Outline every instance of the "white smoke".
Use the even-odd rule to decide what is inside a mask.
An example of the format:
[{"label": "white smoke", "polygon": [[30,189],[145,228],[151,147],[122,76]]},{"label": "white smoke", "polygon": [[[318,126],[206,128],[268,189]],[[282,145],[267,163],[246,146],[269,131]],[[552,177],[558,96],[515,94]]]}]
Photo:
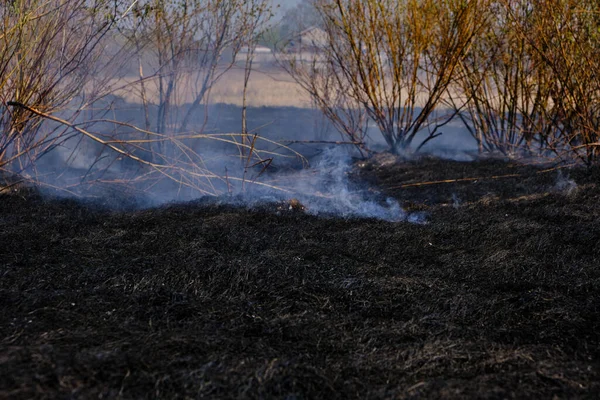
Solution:
[{"label": "white smoke", "polygon": [[554,189],[559,192],[564,193],[567,195],[571,195],[576,192],[578,187],[575,181],[569,178],[568,174],[563,174],[562,170],[559,169],[556,178]]},{"label": "white smoke", "polygon": [[407,214],[395,199],[383,197],[351,177],[352,173],[352,159],[349,152],[340,147],[332,147],[324,150],[322,154],[314,161],[311,167],[298,171],[281,175],[274,175],[269,182],[287,191],[280,190],[266,191],[262,188],[251,190],[241,196],[247,204],[254,205],[274,200],[281,201],[297,200],[302,204],[305,212],[315,215],[349,218],[372,218],[395,222],[407,220],[416,223],[425,223],[425,216],[420,214]]},{"label": "white smoke", "polygon": [[356,217],[373,218],[391,221],[400,221],[406,219],[406,215],[396,200],[389,198],[383,200],[377,199],[375,194],[361,187],[350,180],[351,164],[351,158],[347,151],[338,147],[328,149],[321,155],[313,168],[299,173],[295,190],[298,194],[298,199],[306,205],[308,213],[338,215],[344,217]]},{"label": "white smoke", "polygon": [[[144,207],[212,198],[217,202],[249,207],[269,207],[280,202],[301,203],[300,207],[295,208],[312,215],[349,218],[372,218],[389,221],[407,221],[415,223],[426,223],[425,214],[407,214],[395,199],[381,195],[378,191],[355,178],[351,151],[346,147],[339,145],[328,148],[314,148],[311,153],[320,151],[320,155],[311,159],[309,167],[298,168],[298,157],[289,149],[275,140],[257,140],[257,151],[264,159],[273,156],[273,166],[263,169],[268,164],[255,164],[255,159],[247,160],[238,153],[239,148],[224,140],[233,140],[228,135],[217,136],[215,140],[205,139],[183,144],[191,146],[198,145],[183,153],[186,157],[171,156],[167,161],[170,166],[160,172],[117,153],[107,147],[92,141],[83,140],[84,146],[78,147],[80,142],[62,145],[40,161],[30,173],[31,180],[44,186],[63,189],[59,194],[91,197],[103,204],[119,207],[119,201]],[[138,150],[135,155],[146,160],[161,163],[164,159],[143,157],[148,154]],[[395,156],[382,158],[382,164],[388,165],[398,161]],[[96,131],[109,130],[103,126],[95,126]],[[102,195],[112,200],[104,202]],[[207,191],[196,190],[199,185]]]},{"label": "white smoke", "polygon": [[[166,178],[161,184],[151,185],[139,193],[147,199],[135,198],[133,203],[144,207],[201,200],[203,202],[226,204],[250,208],[271,208],[275,210],[289,204],[291,209],[298,210],[313,215],[328,217],[357,218],[371,218],[394,222],[403,221],[422,224],[427,222],[426,215],[422,213],[406,213],[395,198],[383,196],[375,187],[370,187],[354,175],[352,155],[349,150],[341,145],[323,149],[320,155],[312,159],[310,166],[302,168],[285,168],[285,164],[279,164],[279,172],[266,172],[257,177],[256,170],[248,173],[248,178],[244,185],[237,181],[228,188],[228,184],[221,179],[215,182],[221,195],[215,196],[207,196],[193,190],[184,190]],[[227,171],[231,174],[237,169],[239,176],[240,164],[239,158],[231,157],[212,148],[212,157],[206,157],[206,167],[217,174],[224,177]],[[115,191],[127,190],[127,184],[116,187],[109,185],[99,191],[99,184],[94,183],[94,197],[99,200],[103,195],[114,199],[106,204],[118,206]],[[102,176],[114,175],[122,178],[127,173],[132,174],[134,181],[139,171],[119,168],[116,163]],[[60,184],[51,174],[44,175],[45,183],[55,187],[65,185],[67,175],[63,170]],[[81,169],[77,169],[73,173],[72,182],[81,179]],[[100,171],[106,167],[101,165]],[[129,193],[134,197],[139,195]]]}]

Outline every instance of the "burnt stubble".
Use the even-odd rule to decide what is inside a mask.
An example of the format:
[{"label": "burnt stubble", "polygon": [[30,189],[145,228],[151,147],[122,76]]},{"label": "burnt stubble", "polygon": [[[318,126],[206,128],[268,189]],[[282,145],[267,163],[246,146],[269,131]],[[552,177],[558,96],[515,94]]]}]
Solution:
[{"label": "burnt stubble", "polygon": [[[464,163],[425,158],[383,167],[372,161],[355,168],[357,177],[398,200],[407,210],[427,213],[427,224],[313,216],[291,206],[283,211],[279,203],[254,209],[197,202],[148,209],[116,210],[88,203],[43,196],[33,189],[15,188],[0,196],[0,398],[465,398],[596,398],[600,390],[600,205],[599,170],[566,171],[573,185],[557,185],[557,172],[505,161],[489,160]],[[481,177],[482,179],[415,186],[411,183]],[[514,173],[515,177],[489,178]]]}]

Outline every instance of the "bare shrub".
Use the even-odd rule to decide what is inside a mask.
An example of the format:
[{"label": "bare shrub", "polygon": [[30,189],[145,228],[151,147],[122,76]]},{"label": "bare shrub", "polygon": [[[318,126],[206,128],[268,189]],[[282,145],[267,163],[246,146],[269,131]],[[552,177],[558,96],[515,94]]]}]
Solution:
[{"label": "bare shrub", "polygon": [[527,154],[553,154],[562,158],[577,158],[589,164],[597,158],[600,80],[597,73],[600,48],[598,25],[599,15],[593,2],[564,0],[542,1],[515,1],[504,0],[491,3],[489,10],[489,23],[475,41],[467,56],[461,61],[454,93],[449,99],[456,110],[466,109],[460,116],[477,141],[481,152],[498,151],[506,155],[514,155],[523,152]]},{"label": "bare shrub", "polygon": [[[130,9],[118,26],[120,32],[138,55],[139,78],[126,84],[127,88],[137,92],[144,114],[144,128],[114,121],[114,131],[122,132],[126,139],[119,142],[119,146],[127,153],[146,161],[145,165],[154,167],[154,172],[172,168],[177,176],[166,176],[184,186],[196,188],[202,194],[222,192],[209,184],[211,180],[226,180],[228,188],[238,178],[244,187],[250,166],[269,165],[272,159],[260,156],[265,149],[254,148],[266,142],[249,131],[246,122],[247,87],[254,60],[254,48],[272,16],[270,3],[265,0],[239,1],[205,0],[163,1],[148,0],[136,2],[133,6],[124,4],[120,7]],[[242,95],[242,124],[240,132],[223,135],[204,134],[208,119],[207,105],[213,87],[237,62],[241,55],[245,56],[241,67],[244,71],[244,87]],[[210,155],[211,144],[201,144],[207,141],[225,144],[238,153],[240,173],[229,170],[222,176],[206,165],[204,157],[208,155],[220,168],[227,163],[227,159],[217,164],[214,159],[219,152]]]},{"label": "bare shrub", "polygon": [[14,0],[0,5],[0,78],[0,168],[5,169],[9,167],[20,170],[32,165],[38,158],[47,153],[71,136],[65,129],[42,125],[40,116],[21,108],[10,109],[6,103],[11,100],[27,104],[46,113],[62,111],[80,93],[93,71],[91,67],[100,54],[100,43],[113,24],[112,1],[106,0],[83,1],[67,0]]},{"label": "bare shrub", "polygon": [[[188,129],[198,108],[206,103],[212,87],[234,65],[240,50],[254,42],[258,31],[263,28],[272,15],[267,0],[240,1],[204,0],[164,1],[160,0],[137,1],[120,31],[140,49],[151,69],[149,73],[144,72],[140,62],[140,80],[132,83],[132,87],[153,81],[158,91],[158,111],[154,128],[155,132],[164,133],[175,131],[183,132]],[[185,103],[188,98],[192,102],[182,115],[175,108]],[[143,95],[141,99],[147,107],[148,100]]]},{"label": "bare shrub", "polygon": [[600,145],[600,76],[598,72],[600,56],[600,14],[597,1],[554,0],[547,2],[535,1],[531,2],[539,11],[539,19],[530,41],[535,53],[551,72],[552,80],[552,99],[559,116],[555,124],[560,133],[559,144],[549,143],[552,150],[563,157],[576,158],[589,165],[598,161]]},{"label": "bare shrub", "polygon": [[[100,1],[92,2],[47,0],[43,1],[17,1],[0,6],[4,22],[0,38],[3,43],[1,65],[3,71],[1,84],[3,107],[0,168],[15,162],[22,163],[17,170],[34,167],[36,159],[74,138],[76,143],[68,147],[72,152],[66,163],[76,158],[83,162],[73,186],[87,182],[127,182],[142,188],[154,187],[166,179],[172,186],[189,189],[197,194],[218,194],[232,190],[237,182],[243,188],[256,179],[280,152],[271,150],[279,146],[242,127],[241,133],[203,134],[203,125],[190,132],[192,120],[201,105],[206,105],[211,88],[235,62],[237,55],[244,46],[252,49],[265,25],[272,15],[267,0],[236,2],[215,0],[197,1]],[[140,88],[141,101],[145,111],[144,125],[124,118],[132,114],[114,112],[105,100],[116,89],[132,90]],[[213,160],[228,155],[217,152],[210,154],[212,146],[199,146],[197,142],[221,143],[238,152],[239,171],[215,171],[211,167],[226,165],[228,160]],[[117,67],[137,56],[140,78],[132,83],[120,81],[115,68],[98,69],[103,66]],[[158,89],[157,113],[154,126],[150,120],[153,104],[149,94],[153,82]],[[135,174],[127,176],[129,166],[111,166],[120,159],[133,161],[138,164]],[[192,101],[182,115],[182,88],[193,93]],[[143,61],[157,61],[151,74],[144,76]],[[247,52],[246,84],[252,67],[252,52]],[[91,153],[81,152],[81,141],[96,145]],[[204,158],[208,153],[214,159],[209,162]],[[198,152],[197,147],[208,147],[206,151]],[[149,51],[156,57],[144,58]],[[300,156],[290,150],[287,155]],[[88,119],[92,113],[100,115]],[[99,106],[106,108],[90,111]]]},{"label": "bare shrub", "polygon": [[432,115],[451,81],[457,66],[484,22],[479,16],[485,2],[479,1],[462,2],[452,1],[391,1],[325,0],[314,2],[321,15],[326,34],[320,44],[316,43],[319,52],[311,59],[306,60],[301,57],[290,57],[289,69],[300,85],[309,92],[317,104],[340,131],[354,141],[363,142],[368,121],[373,120],[392,152],[402,152],[410,146],[418,132],[425,128],[431,128],[428,136],[421,145],[438,135],[439,121],[432,121]]},{"label": "bare shrub", "polygon": [[536,146],[536,142],[544,149],[547,145],[546,140],[556,135],[553,114],[556,110],[552,103],[551,94],[551,77],[545,65],[532,55],[532,47],[528,38],[535,29],[535,11],[528,2],[495,2],[490,5],[487,18],[489,22],[475,40],[467,56],[461,61],[456,78],[456,85],[450,93],[450,100],[455,109],[463,111],[459,115],[477,142],[480,153],[498,151],[506,155],[513,155],[520,151],[532,152],[534,147],[539,150],[540,146]]}]

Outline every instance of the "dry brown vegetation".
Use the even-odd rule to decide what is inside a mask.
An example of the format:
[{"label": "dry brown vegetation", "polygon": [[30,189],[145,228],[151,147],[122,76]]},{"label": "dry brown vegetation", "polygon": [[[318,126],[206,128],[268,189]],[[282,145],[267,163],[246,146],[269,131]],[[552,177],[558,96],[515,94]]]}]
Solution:
[{"label": "dry brown vegetation", "polygon": [[[36,160],[59,146],[70,150],[66,164],[75,158],[88,165],[79,173],[83,176],[105,159],[128,158],[140,164],[137,177],[129,182],[140,187],[151,187],[161,180],[170,180],[176,186],[194,190],[199,194],[215,194],[238,183],[244,187],[248,166],[266,165],[273,156],[280,155],[258,145],[271,142],[244,130],[224,135],[211,135],[204,132],[207,120],[192,120],[207,103],[212,88],[233,65],[240,49],[255,42],[272,14],[266,1],[239,2],[225,1],[137,1],[133,2],[54,0],[21,0],[2,5],[3,18],[2,133],[0,145],[0,168],[21,174],[35,181],[37,176]],[[210,146],[197,144],[204,141],[231,145],[231,153],[238,152],[242,158],[231,166],[227,174],[213,172],[205,163],[206,151],[201,154],[197,148]],[[109,97],[123,92],[136,93],[142,117],[130,118],[131,113],[116,111]],[[137,63],[139,72],[137,80],[124,80],[127,69]],[[87,154],[83,149],[82,143],[90,143],[98,149]],[[114,180],[123,182],[125,178],[116,176]],[[107,170],[115,162],[105,163]]]},{"label": "dry brown vegetation", "polygon": [[47,113],[63,111],[80,94],[83,86],[93,80],[96,66],[113,62],[108,56],[100,51],[104,37],[113,26],[111,19],[105,18],[105,13],[110,11],[110,2],[101,0],[88,2],[33,0],[2,2],[0,9],[0,169],[8,168],[12,164],[14,169],[21,170],[32,166],[37,158],[46,154],[72,136],[69,132],[43,125],[41,119],[20,108],[10,109],[6,103],[10,101],[21,102]]},{"label": "dry brown vegetation", "polygon": [[457,76],[458,90],[466,101],[454,104],[468,111],[461,115],[479,144],[481,151],[499,151],[510,156],[518,153],[537,154],[552,154],[562,159],[576,158],[590,165],[597,159],[599,102],[600,85],[597,72],[600,47],[599,15],[596,1],[553,0],[549,1],[507,1],[491,2],[488,11],[491,15],[483,33],[477,37],[470,52],[461,63],[461,71]]},{"label": "dry brown vegetation", "polygon": [[[486,22],[481,10],[485,2],[423,1],[338,1],[315,2],[316,6],[322,16],[327,37],[320,43],[314,43],[318,50],[317,56],[308,62],[292,58],[288,68],[299,84],[311,94],[316,103],[341,131],[354,141],[363,142],[368,118],[375,123],[392,152],[401,152],[407,149],[418,132],[427,127],[433,113],[454,77],[454,71],[480,29]],[[434,128],[426,141],[437,136]]]},{"label": "dry brown vegetation", "polygon": [[[419,130],[428,130],[425,142],[436,137],[448,118],[461,118],[478,142],[480,152],[500,152],[506,155],[552,155],[562,160],[575,159],[590,164],[595,162],[598,145],[598,52],[600,48],[599,19],[596,2],[564,0],[542,1],[509,1],[428,2],[424,1],[386,2],[322,0],[314,3],[322,17],[327,39],[315,44],[321,49],[312,60],[306,60],[304,56],[288,61],[290,72],[343,134],[358,142],[363,140],[369,121],[374,123],[393,152],[409,148]],[[455,112],[440,119],[443,103]]]},{"label": "dry brown vegetation", "polygon": [[[225,179],[207,170],[194,142],[206,140],[207,112],[199,112],[214,100],[256,106],[260,96],[269,104],[280,103],[255,85],[263,85],[278,96],[294,97],[297,104],[317,106],[338,130],[366,155],[370,152],[365,137],[374,124],[392,152],[405,152],[437,137],[451,118],[461,118],[478,142],[481,152],[499,152],[509,155],[541,155],[593,164],[597,160],[600,81],[596,72],[599,49],[598,14],[594,1],[554,0],[549,2],[527,1],[353,1],[321,0],[313,3],[325,33],[312,60],[295,59],[291,53],[279,58],[305,93],[296,97],[296,86],[276,77],[277,86],[250,75],[254,53],[249,52],[268,28],[272,11],[265,1],[239,2],[209,0],[116,2],[112,1],[20,0],[2,4],[1,60],[2,132],[0,139],[0,164],[4,170],[32,173],[36,159],[63,145],[78,153],[72,139],[81,140],[80,132],[43,121],[42,114],[54,114],[85,129],[102,119],[101,131],[88,131],[132,158],[179,169],[187,173],[171,177],[187,186],[206,187],[211,179]],[[116,115],[108,95],[121,95],[141,110],[133,120]],[[241,156],[252,146],[245,116],[239,130],[227,139]],[[7,107],[10,100],[41,112],[35,115],[20,107]],[[135,66],[136,78],[118,68]],[[421,131],[427,132],[423,143],[412,143]],[[237,75],[237,82],[223,82],[223,77]],[[265,157],[257,156],[252,162],[265,162]]]}]

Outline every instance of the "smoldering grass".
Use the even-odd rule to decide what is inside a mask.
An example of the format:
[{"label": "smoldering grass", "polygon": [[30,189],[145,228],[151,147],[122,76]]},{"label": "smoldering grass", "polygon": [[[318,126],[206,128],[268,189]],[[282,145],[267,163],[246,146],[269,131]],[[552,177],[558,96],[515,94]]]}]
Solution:
[{"label": "smoldering grass", "polygon": [[[315,160],[312,167],[285,174],[275,174],[273,178],[278,187],[288,189],[287,193],[278,192],[278,200],[286,200],[297,199],[305,207],[305,212],[315,215],[349,218],[372,218],[395,222],[407,220],[407,215],[395,199],[383,197],[374,192],[370,191],[366,184],[357,182],[351,178],[352,166],[351,154],[339,147],[332,147],[327,149]],[[244,194],[245,198],[252,203],[260,203],[262,199],[268,198],[274,194],[263,191],[256,191]]]}]

